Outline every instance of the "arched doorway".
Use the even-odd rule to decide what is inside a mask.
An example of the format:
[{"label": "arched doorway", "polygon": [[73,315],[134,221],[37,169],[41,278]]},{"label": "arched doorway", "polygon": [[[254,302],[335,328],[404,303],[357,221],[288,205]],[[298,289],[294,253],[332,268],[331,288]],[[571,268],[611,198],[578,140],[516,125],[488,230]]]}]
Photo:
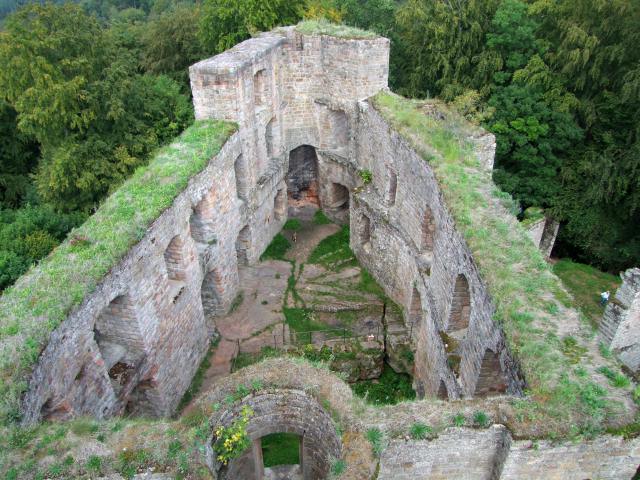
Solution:
[{"label": "arched doorway", "polygon": [[292,150],[289,155],[289,168],[286,179],[290,216],[305,216],[305,213],[314,212],[320,207],[318,188],[318,160],[315,148],[309,145],[302,145]]}]

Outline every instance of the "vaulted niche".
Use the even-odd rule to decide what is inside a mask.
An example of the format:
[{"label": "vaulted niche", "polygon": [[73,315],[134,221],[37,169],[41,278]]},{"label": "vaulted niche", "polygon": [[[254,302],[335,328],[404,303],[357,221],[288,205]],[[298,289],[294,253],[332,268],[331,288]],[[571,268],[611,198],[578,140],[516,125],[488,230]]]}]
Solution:
[{"label": "vaulted niche", "polygon": [[103,310],[96,321],[94,328],[94,338],[100,352],[116,395],[129,383],[144,356],[144,343],[136,313],[135,306],[128,295],[122,295],[113,299]]},{"label": "vaulted niche", "polygon": [[191,236],[197,243],[204,244],[211,244],[215,238],[213,220],[213,214],[215,207],[213,196],[213,192],[209,190],[194,208],[190,218],[190,228]]},{"label": "vaulted niche", "polygon": [[308,145],[302,145],[291,151],[289,155],[289,168],[286,179],[288,196],[290,205],[296,208],[313,207],[314,209],[319,207],[318,184],[318,160],[315,148]]},{"label": "vaulted niche", "polygon": [[185,287],[185,269],[186,265],[185,256],[185,246],[184,242],[180,236],[176,235],[171,241],[164,253],[164,257],[169,286],[168,295],[172,300],[175,304]]},{"label": "vaulted niche", "polygon": [[507,389],[507,384],[501,367],[499,355],[488,348],[484,354],[482,361],[478,379],[475,389],[474,396],[486,396],[497,395],[505,393]]},{"label": "vaulted niche", "polygon": [[276,220],[281,220],[286,217],[287,209],[287,195],[285,189],[278,189],[276,195],[274,198],[274,215]]},{"label": "vaulted niche", "polygon": [[369,244],[371,240],[371,231],[370,218],[366,215],[362,213],[360,221],[360,243],[363,245]]},{"label": "vaulted niche", "polygon": [[471,306],[469,286],[467,279],[463,274],[459,274],[456,278],[453,293],[447,331],[450,335],[459,332],[465,333],[469,325],[471,311]]},{"label": "vaulted niche", "polygon": [[436,230],[436,224],[433,215],[432,210],[426,205],[424,214],[422,219],[421,230],[421,241],[420,248],[423,253],[429,253],[433,251],[434,245],[434,238]]},{"label": "vaulted niche", "polygon": [[336,110],[328,109],[328,117],[331,137],[328,143],[337,149],[347,149],[350,135],[348,118],[345,112],[341,110]]},{"label": "vaulted niche", "polygon": [[244,266],[248,265],[248,251],[251,246],[251,238],[249,226],[247,224],[239,233],[236,242],[236,246],[237,262],[239,266]]},{"label": "vaulted niche", "polygon": [[262,69],[255,73],[254,78],[253,84],[254,90],[254,101],[256,106],[261,106],[265,105],[267,97],[267,81],[266,70]]},{"label": "vaulted niche", "polygon": [[422,317],[422,309],[421,298],[418,290],[414,287],[413,289],[410,308],[409,315],[409,321],[412,326],[417,327]]},{"label": "vaulted niche", "polygon": [[277,150],[276,145],[276,137],[275,139],[277,124],[277,120],[274,116],[268,123],[265,128],[265,138],[267,158],[269,159],[275,156]]},{"label": "vaulted niche", "polygon": [[204,276],[201,288],[201,300],[205,318],[209,318],[219,313],[220,313],[222,303],[219,290],[221,287],[222,280],[218,270],[214,269],[206,273]]},{"label": "vaulted niche", "polygon": [[248,166],[245,158],[241,153],[236,159],[234,163],[234,169],[236,185],[236,190],[238,198],[246,200],[249,188],[249,175]]},{"label": "vaulted niche", "polygon": [[397,183],[397,173],[389,168],[388,173],[388,179],[387,188],[385,194],[387,205],[392,206],[396,203]]}]

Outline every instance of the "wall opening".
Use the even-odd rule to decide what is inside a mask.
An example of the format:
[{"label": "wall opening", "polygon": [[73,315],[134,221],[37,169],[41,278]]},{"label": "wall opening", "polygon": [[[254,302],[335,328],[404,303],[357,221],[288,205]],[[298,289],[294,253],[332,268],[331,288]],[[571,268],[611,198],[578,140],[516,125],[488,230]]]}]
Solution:
[{"label": "wall opening", "polygon": [[276,149],[275,148],[275,141],[274,137],[276,124],[277,121],[275,116],[268,123],[265,128],[265,137],[267,157],[268,159],[272,158],[275,154]]},{"label": "wall opening", "polygon": [[331,203],[329,206],[329,208],[339,211],[349,210],[349,191],[347,187],[341,184],[337,183],[332,183],[330,192],[331,196]]},{"label": "wall opening", "polygon": [[397,174],[393,170],[389,169],[388,181],[386,195],[386,200],[388,205],[390,206],[394,205],[396,200],[397,184]]},{"label": "wall opening", "polygon": [[248,179],[249,173],[247,163],[243,155],[241,153],[236,159],[234,163],[234,168],[236,184],[236,190],[238,198],[246,200],[248,192],[248,186],[249,182]]},{"label": "wall opening", "polygon": [[437,398],[445,400],[449,399],[448,398],[448,393],[447,388],[445,382],[441,380],[437,394]]},{"label": "wall opening", "polygon": [[204,276],[201,288],[201,300],[205,319],[212,317],[219,313],[222,305],[221,298],[218,290],[221,284],[221,278],[218,270],[214,269],[206,273]]},{"label": "wall opening", "polygon": [[360,230],[360,242],[363,246],[371,242],[371,230],[370,219],[367,215],[363,214],[361,215]]},{"label": "wall opening", "polygon": [[275,219],[279,221],[285,218],[287,209],[287,195],[284,189],[278,189],[275,197],[274,198],[274,213]]},{"label": "wall opening", "polygon": [[348,118],[345,112],[341,110],[335,110],[329,109],[328,116],[330,126],[331,138],[329,143],[336,149],[347,148],[350,134]]},{"label": "wall opening", "polygon": [[134,304],[128,295],[121,295],[112,300],[103,310],[96,321],[94,328],[94,339],[100,352],[113,387],[117,396],[133,376],[136,368],[140,363],[144,355],[144,345],[137,318]]},{"label": "wall opening", "polygon": [[167,274],[170,281],[184,281],[185,279],[184,241],[177,235],[172,239],[164,253],[164,256]]},{"label": "wall opening", "polygon": [[253,84],[254,90],[254,102],[256,106],[261,106],[265,105],[266,101],[267,93],[267,85],[266,70],[262,69],[255,73],[254,78]]},{"label": "wall opening", "polygon": [[[290,474],[300,473],[299,468],[301,464],[302,446],[302,437],[293,433],[275,433],[262,437],[260,440],[261,444],[263,464],[264,468],[282,467],[274,470],[286,471]],[[296,465],[298,468],[290,468]],[[284,466],[290,467],[287,470]]]},{"label": "wall opening", "polygon": [[463,274],[459,274],[456,278],[454,288],[448,324],[447,332],[452,333],[467,329],[469,325],[471,310],[470,294],[468,282],[466,278]]},{"label": "wall opening", "polygon": [[507,386],[504,375],[501,368],[499,355],[488,349],[484,353],[477,382],[475,389],[474,396],[487,396],[503,394],[507,391]]},{"label": "wall opening", "polygon": [[436,228],[436,226],[432,211],[427,205],[424,212],[423,219],[421,229],[421,243],[420,247],[422,252],[429,252],[433,251],[434,245],[434,239]]},{"label": "wall opening", "polygon": [[237,262],[239,266],[244,266],[248,265],[248,251],[251,245],[250,230],[247,224],[239,233],[236,242],[236,246]]},{"label": "wall opening", "polygon": [[413,289],[410,307],[409,314],[409,323],[415,327],[417,327],[422,317],[422,307],[421,298],[418,290],[414,287]]},{"label": "wall opening", "polygon": [[214,230],[212,222],[214,209],[213,192],[209,191],[205,195],[201,201],[195,206],[190,217],[190,228],[191,236],[196,242],[204,244],[213,242],[214,237]]},{"label": "wall opening", "polygon": [[289,201],[289,205],[298,208],[310,206],[315,209],[319,207],[318,184],[318,160],[315,148],[308,145],[302,145],[291,151],[289,155],[289,168],[286,179]]}]

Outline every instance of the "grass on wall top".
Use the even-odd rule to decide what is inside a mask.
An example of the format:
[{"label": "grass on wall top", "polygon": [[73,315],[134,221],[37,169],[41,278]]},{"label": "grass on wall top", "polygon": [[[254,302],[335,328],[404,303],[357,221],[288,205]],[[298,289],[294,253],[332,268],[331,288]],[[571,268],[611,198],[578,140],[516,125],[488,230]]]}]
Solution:
[{"label": "grass on wall top", "polygon": [[297,24],[296,29],[299,32],[308,35],[324,35],[348,39],[371,39],[380,37],[379,35],[373,32],[346,25],[332,23],[324,19],[318,20],[306,20]]},{"label": "grass on wall top", "polygon": [[41,352],[47,344],[50,334],[86,296],[92,292],[103,278],[126,254],[131,247],[142,239],[148,228],[185,188],[190,178],[202,171],[236,129],[234,124],[218,121],[200,121],[191,126],[171,144],[161,149],[147,166],[139,168],[120,188],[116,190],[84,224],[70,232],[66,240],[36,266],[32,268],[0,297],[0,423],[5,424],[19,419],[19,398],[26,389],[28,377]]},{"label": "grass on wall top", "polygon": [[[514,402],[516,423],[522,422],[523,427],[534,425],[541,435],[594,433],[602,430],[609,416],[621,411],[620,400],[629,398],[628,392],[612,389],[605,378],[597,372],[597,367],[610,362],[599,354],[592,331],[587,322],[579,321],[570,299],[561,284],[515,217],[507,211],[513,208],[513,200],[493,184],[490,172],[480,166],[466,138],[470,128],[448,111],[444,122],[429,114],[433,109],[433,102],[410,100],[383,91],[371,99],[373,106],[414,148],[432,167],[458,229],[464,236],[496,307],[494,318],[503,329],[510,350],[516,358],[526,379],[529,399]],[[561,333],[571,321],[576,325],[574,337]],[[580,357],[576,363],[575,348],[568,349],[567,345],[580,348]]]}]

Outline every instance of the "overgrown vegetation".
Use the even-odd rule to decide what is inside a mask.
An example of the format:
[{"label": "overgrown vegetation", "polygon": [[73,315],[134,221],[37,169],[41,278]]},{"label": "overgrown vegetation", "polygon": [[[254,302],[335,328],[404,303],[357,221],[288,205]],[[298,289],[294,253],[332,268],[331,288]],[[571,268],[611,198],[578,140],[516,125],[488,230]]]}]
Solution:
[{"label": "overgrown vegetation", "polygon": [[92,291],[100,280],[143,236],[149,226],[173,201],[186,186],[189,179],[202,170],[235,130],[235,125],[226,122],[204,121],[198,122],[188,129],[171,145],[160,150],[149,165],[141,168],[103,203],[96,213],[82,225],[71,232],[67,240],[14,286],[6,290],[0,300],[0,373],[2,381],[0,388],[0,417],[4,423],[18,418],[18,398],[26,387],[25,378],[47,342],[50,333],[85,296]]},{"label": "overgrown vegetation", "polygon": [[580,309],[589,319],[594,327],[598,325],[604,311],[604,307],[600,303],[600,293],[604,291],[611,291],[611,299],[621,282],[619,277],[603,272],[591,266],[571,261],[570,259],[561,259],[553,265],[553,271],[562,281],[564,285],[574,298],[576,304]]},{"label": "overgrown vegetation", "polygon": [[286,252],[291,248],[291,243],[279,232],[273,239],[261,256],[259,260],[266,260],[270,259],[279,260],[284,260]]},{"label": "overgrown vegetation", "polygon": [[299,453],[300,443],[300,436],[288,433],[276,433],[265,436],[261,438],[263,457],[263,462],[266,468],[281,465],[295,465],[300,463]]},{"label": "overgrown vegetation", "polygon": [[[566,430],[568,425],[575,425],[578,432],[601,429],[608,412],[617,407],[607,400],[608,392],[589,375],[577,375],[563,352],[563,343],[555,334],[555,326],[564,322],[563,292],[559,282],[519,224],[512,218],[493,206],[497,197],[501,199],[503,194],[489,190],[490,180],[478,165],[464,139],[464,129],[454,115],[445,111],[445,121],[439,121],[423,113],[425,102],[407,100],[389,93],[380,93],[373,100],[376,109],[405,137],[433,168],[457,225],[470,247],[496,306],[495,318],[504,330],[510,349],[518,358],[529,387],[530,402],[524,414],[518,416],[520,421],[544,423],[546,429],[559,433]],[[556,305],[549,309],[550,301]]]},{"label": "overgrown vegetation", "polygon": [[309,35],[325,35],[342,38],[353,39],[365,39],[379,37],[376,33],[369,31],[346,25],[333,23],[321,18],[317,20],[308,20],[300,22],[296,27],[297,31]]},{"label": "overgrown vegetation", "polygon": [[331,270],[338,270],[348,266],[356,265],[357,262],[354,255],[349,246],[349,240],[350,236],[349,227],[345,225],[341,227],[340,231],[323,239],[309,255],[308,262],[322,265],[324,267]]},{"label": "overgrown vegetation", "polygon": [[366,380],[357,382],[352,385],[354,393],[368,402],[374,405],[393,405],[403,401],[412,400],[417,396],[412,388],[411,378],[408,374],[396,373],[386,362],[381,375],[377,380]]}]

